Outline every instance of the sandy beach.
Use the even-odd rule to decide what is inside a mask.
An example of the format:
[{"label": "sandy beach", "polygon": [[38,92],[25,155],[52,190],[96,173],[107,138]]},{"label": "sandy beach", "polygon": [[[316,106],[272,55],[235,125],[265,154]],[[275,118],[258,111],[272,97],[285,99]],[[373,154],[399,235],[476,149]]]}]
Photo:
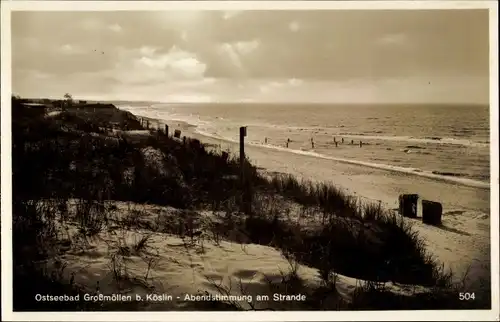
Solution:
[{"label": "sandy beach", "polygon": [[[365,200],[380,201],[389,209],[397,208],[399,194],[408,193],[419,193],[419,218],[421,214],[421,200],[426,199],[441,202],[443,206],[443,226],[436,227],[423,224],[420,219],[409,219],[413,224],[415,229],[424,240],[429,252],[455,274],[455,278],[459,280],[466,274],[471,284],[490,280],[490,222],[489,218],[490,200],[490,189],[470,187],[449,182],[440,181],[418,176],[377,169],[278,150],[262,146],[246,145],[245,152],[252,163],[264,171],[286,173],[302,178],[315,181],[328,181]],[[237,143],[202,135],[196,132],[196,127],[185,122],[160,120],[149,118],[152,127],[168,124],[170,133],[177,129],[181,130],[181,135],[196,138],[207,144],[220,145],[221,149],[237,153],[240,147]]]}]

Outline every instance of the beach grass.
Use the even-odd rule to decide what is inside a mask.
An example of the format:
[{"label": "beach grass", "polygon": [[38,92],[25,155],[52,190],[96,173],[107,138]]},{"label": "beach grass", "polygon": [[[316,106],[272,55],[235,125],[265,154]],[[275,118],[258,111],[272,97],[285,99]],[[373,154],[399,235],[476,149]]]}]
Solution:
[{"label": "beach grass", "polygon": [[[89,248],[93,240],[112,227],[149,232],[132,245],[119,247],[110,257],[110,270],[116,281],[131,279],[127,272],[124,257],[131,252],[142,254],[148,246],[149,234],[158,233],[180,236],[192,246],[204,247],[199,242],[201,234],[215,244],[228,240],[243,245],[257,244],[276,248],[290,263],[290,272],[286,273],[280,283],[290,290],[301,286],[293,268],[300,264],[317,269],[324,285],[310,291],[306,309],[440,309],[485,308],[490,305],[489,300],[470,302],[459,301],[451,272],[446,272],[437,260],[427,253],[424,243],[407,221],[376,203],[361,201],[331,183],[300,180],[292,175],[263,173],[245,159],[242,170],[238,157],[209,148],[196,139],[179,140],[157,129],[146,131],[138,118],[111,105],[87,106],[59,111],[48,117],[47,110],[24,108],[17,99],[13,99],[12,125],[14,310],[140,310],[144,308],[137,304],[70,303],[46,305],[33,299],[35,293],[76,294],[99,292],[95,285],[77,285],[63,276],[64,263],[57,270],[44,264],[61,256],[71,247]],[[146,220],[146,210],[131,209],[124,218],[116,218],[116,201],[137,205],[155,205],[179,209],[175,216]],[[321,298],[334,294],[337,273],[364,281],[349,302],[336,295],[337,300],[324,303]],[[398,295],[388,291],[387,283],[417,286],[410,295]],[[243,309],[235,303],[206,303],[198,309],[227,310]],[[149,285],[148,275],[156,257],[139,255],[150,264],[140,279],[142,284]],[[199,213],[209,212],[215,219],[204,225]],[[416,292],[417,287],[424,287],[432,291]],[[245,180],[239,180],[242,172]]]}]

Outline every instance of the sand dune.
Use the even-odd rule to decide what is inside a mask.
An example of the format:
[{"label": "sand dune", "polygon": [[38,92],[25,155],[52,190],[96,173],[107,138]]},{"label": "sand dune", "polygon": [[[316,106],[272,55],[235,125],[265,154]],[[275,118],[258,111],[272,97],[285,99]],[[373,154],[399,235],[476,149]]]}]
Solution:
[{"label": "sand dune", "polygon": [[[321,284],[321,279],[317,269],[298,264],[296,271],[301,283],[294,292],[285,288],[291,285],[282,282],[292,270],[293,264],[283,257],[280,251],[271,247],[254,244],[242,244],[223,241],[216,243],[209,236],[183,237],[153,231],[146,229],[139,230],[120,225],[120,221],[130,215],[137,216],[136,209],[141,209],[141,217],[134,217],[142,222],[153,221],[159,216],[178,211],[174,208],[168,207],[137,205],[131,203],[115,202],[117,208],[114,216],[115,224],[110,224],[106,230],[88,240],[84,250],[77,247],[67,251],[57,261],[53,261],[48,265],[56,269],[63,261],[66,265],[63,271],[63,279],[70,280],[73,276],[75,284],[84,285],[90,290],[108,296],[114,295],[131,296],[134,302],[139,295],[143,300],[144,309],[155,310],[186,310],[199,309],[211,299],[206,296],[234,296],[228,302],[243,309],[295,309],[306,308],[307,300]],[[364,281],[338,274],[336,278],[337,295],[330,292],[330,298],[324,298],[325,305],[340,298],[347,303],[351,301],[355,291]],[[386,283],[387,290],[396,294],[407,295],[431,290],[422,287],[399,285]],[[76,228],[67,223],[61,230],[76,246],[79,235]],[[289,301],[282,297],[286,295],[303,295],[302,299],[293,299]],[[144,237],[148,237],[143,248],[137,246]],[[205,296],[196,301],[191,300],[193,296]],[[205,214],[209,220],[210,214]]]}]

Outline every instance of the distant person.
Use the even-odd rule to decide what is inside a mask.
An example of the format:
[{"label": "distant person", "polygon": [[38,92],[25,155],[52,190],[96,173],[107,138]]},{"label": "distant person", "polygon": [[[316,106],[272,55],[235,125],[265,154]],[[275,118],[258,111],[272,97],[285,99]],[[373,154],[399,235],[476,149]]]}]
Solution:
[{"label": "distant person", "polygon": [[362,141],[360,139],[359,146],[362,147]]},{"label": "distant person", "polygon": [[267,136],[265,139],[265,144],[269,143],[268,142]]},{"label": "distant person", "polygon": [[286,148],[290,147],[289,146],[289,140],[287,140],[286,143]]},{"label": "distant person", "polygon": [[335,141],[335,146],[338,147],[338,142]]},{"label": "distant person", "polygon": [[337,143],[336,138],[335,136],[334,139],[334,143]]},{"label": "distant person", "polygon": [[344,143],[344,138],[341,138],[341,143]]},{"label": "distant person", "polygon": [[351,140],[351,145],[355,144],[354,143],[354,140]]}]

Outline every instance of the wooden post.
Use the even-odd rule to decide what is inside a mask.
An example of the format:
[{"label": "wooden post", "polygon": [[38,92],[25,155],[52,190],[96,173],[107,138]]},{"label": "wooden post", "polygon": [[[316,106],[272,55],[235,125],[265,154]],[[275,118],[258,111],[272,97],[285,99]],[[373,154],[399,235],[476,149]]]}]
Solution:
[{"label": "wooden post", "polygon": [[146,120],[146,128],[149,129],[149,120]]},{"label": "wooden post", "polygon": [[165,124],[165,134],[168,138],[169,132],[169,128],[167,124]]},{"label": "wooden post", "polygon": [[224,151],[223,150],[221,155],[224,162],[225,163],[227,163],[229,158],[229,156],[228,152]]},{"label": "wooden post", "polygon": [[240,178],[241,186],[243,190],[242,211],[243,212],[248,214],[250,211],[250,197],[249,193],[245,176],[245,157],[244,144],[245,138],[247,134],[247,127],[240,127]]},{"label": "wooden post", "polygon": [[240,127],[240,161],[241,173],[241,177],[242,183],[244,180],[244,176],[243,178],[244,173],[243,170],[245,158],[244,145],[244,139],[246,135],[246,127]]}]

